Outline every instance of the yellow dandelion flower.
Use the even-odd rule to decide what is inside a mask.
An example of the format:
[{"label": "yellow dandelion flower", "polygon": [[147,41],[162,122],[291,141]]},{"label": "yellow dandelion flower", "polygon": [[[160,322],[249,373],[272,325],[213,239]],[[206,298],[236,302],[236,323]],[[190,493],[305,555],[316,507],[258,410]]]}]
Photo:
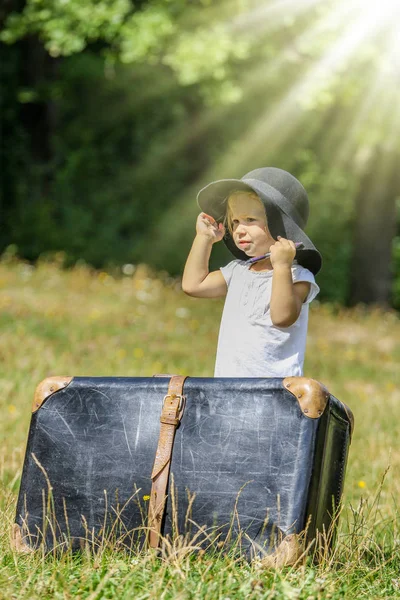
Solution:
[{"label": "yellow dandelion flower", "polygon": [[144,495],[143,498],[144,501],[148,501],[150,498],[150,496],[148,495]]},{"label": "yellow dandelion flower", "polygon": [[8,412],[11,414],[15,414],[16,412],[16,407],[14,405],[10,404],[9,406],[8,404]]},{"label": "yellow dandelion flower", "polygon": [[391,392],[395,391],[396,387],[396,385],[392,382],[387,382],[385,385],[385,390],[389,392]]},{"label": "yellow dandelion flower", "polygon": [[90,320],[95,320],[99,319],[101,315],[101,311],[97,310],[99,309],[94,309],[90,312],[89,316]]},{"label": "yellow dandelion flower", "polygon": [[358,487],[362,488],[362,489],[366,487],[366,482],[362,480],[358,481]]},{"label": "yellow dandelion flower", "polygon": [[134,357],[137,358],[143,358],[144,354],[144,352],[142,348],[135,348],[133,352]]}]

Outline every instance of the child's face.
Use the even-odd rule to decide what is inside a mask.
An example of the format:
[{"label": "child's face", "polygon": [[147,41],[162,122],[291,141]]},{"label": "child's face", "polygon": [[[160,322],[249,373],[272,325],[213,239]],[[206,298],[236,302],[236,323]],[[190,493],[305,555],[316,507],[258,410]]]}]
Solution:
[{"label": "child's face", "polygon": [[250,257],[254,257],[262,254],[268,252],[269,248],[275,241],[270,234],[267,224],[267,220],[264,207],[259,200],[245,193],[238,192],[233,195],[229,201],[233,240],[238,248],[245,252]]}]

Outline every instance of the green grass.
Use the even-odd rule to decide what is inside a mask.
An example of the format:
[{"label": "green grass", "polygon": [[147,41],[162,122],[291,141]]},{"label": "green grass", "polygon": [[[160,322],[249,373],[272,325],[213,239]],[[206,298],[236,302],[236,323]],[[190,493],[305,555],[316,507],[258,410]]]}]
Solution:
[{"label": "green grass", "polygon": [[193,376],[212,376],[222,302],[187,298],[180,290],[179,283],[162,274],[156,276],[141,265],[132,276],[117,277],[82,266],[63,272],[56,263],[42,262],[34,268],[14,260],[0,263],[0,405],[2,417],[0,427],[0,598],[25,599],[99,599],[276,598],[302,599],[337,598],[400,598],[400,541],[398,504],[400,497],[400,418],[400,325],[397,315],[376,310],[345,310],[338,307],[314,304],[311,311],[305,375],[321,380],[333,394],[353,409],[356,425],[348,463],[343,507],[334,554],[317,566],[309,562],[299,568],[268,572],[217,550],[199,555],[181,550],[166,552],[161,559],[147,553],[122,553],[110,543],[99,546],[96,552],[57,557],[52,554],[18,555],[11,550],[9,541],[30,419],[30,409],[35,386],[48,375],[147,376],[157,373],[180,373]]}]

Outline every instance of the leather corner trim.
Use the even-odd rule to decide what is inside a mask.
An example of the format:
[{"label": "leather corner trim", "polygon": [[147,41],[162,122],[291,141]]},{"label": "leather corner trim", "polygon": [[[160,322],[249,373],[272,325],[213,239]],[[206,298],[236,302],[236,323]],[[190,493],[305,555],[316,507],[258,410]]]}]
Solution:
[{"label": "leather corner trim", "polygon": [[330,394],[326,387],[322,384],[314,379],[303,377],[288,377],[283,380],[284,387],[295,396],[299,403],[301,410],[305,416],[314,419],[319,418],[323,413],[326,407]]},{"label": "leather corner trim", "polygon": [[42,405],[48,397],[59,390],[64,388],[72,381],[73,377],[69,377],[53,376],[54,377],[49,377],[41,381],[36,388],[33,401],[32,408],[33,413],[37,411]]},{"label": "leather corner trim", "polygon": [[272,554],[267,556],[261,560],[261,566],[264,568],[279,569],[288,566],[292,566],[300,563],[301,560],[305,558],[306,554],[303,534],[290,534],[285,537]]},{"label": "leather corner trim", "polygon": [[34,550],[24,542],[20,526],[16,523],[14,523],[12,528],[11,537],[11,546],[14,551],[20,553],[26,554],[34,552]]}]

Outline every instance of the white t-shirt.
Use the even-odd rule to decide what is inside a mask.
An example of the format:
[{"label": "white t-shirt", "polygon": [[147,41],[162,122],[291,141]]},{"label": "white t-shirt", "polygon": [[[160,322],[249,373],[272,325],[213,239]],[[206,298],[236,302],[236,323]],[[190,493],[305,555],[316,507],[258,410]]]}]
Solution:
[{"label": "white t-shirt", "polygon": [[303,367],[307,332],[309,304],[320,291],[312,273],[295,262],[292,267],[293,282],[307,281],[311,284],[310,291],[301,309],[300,315],[294,324],[285,328],[280,328],[273,325],[270,315],[270,304],[273,270],[257,272],[249,269],[250,265],[241,260],[234,260],[221,269],[228,288],[220,326],[214,377],[276,377],[299,376],[303,374]]}]

